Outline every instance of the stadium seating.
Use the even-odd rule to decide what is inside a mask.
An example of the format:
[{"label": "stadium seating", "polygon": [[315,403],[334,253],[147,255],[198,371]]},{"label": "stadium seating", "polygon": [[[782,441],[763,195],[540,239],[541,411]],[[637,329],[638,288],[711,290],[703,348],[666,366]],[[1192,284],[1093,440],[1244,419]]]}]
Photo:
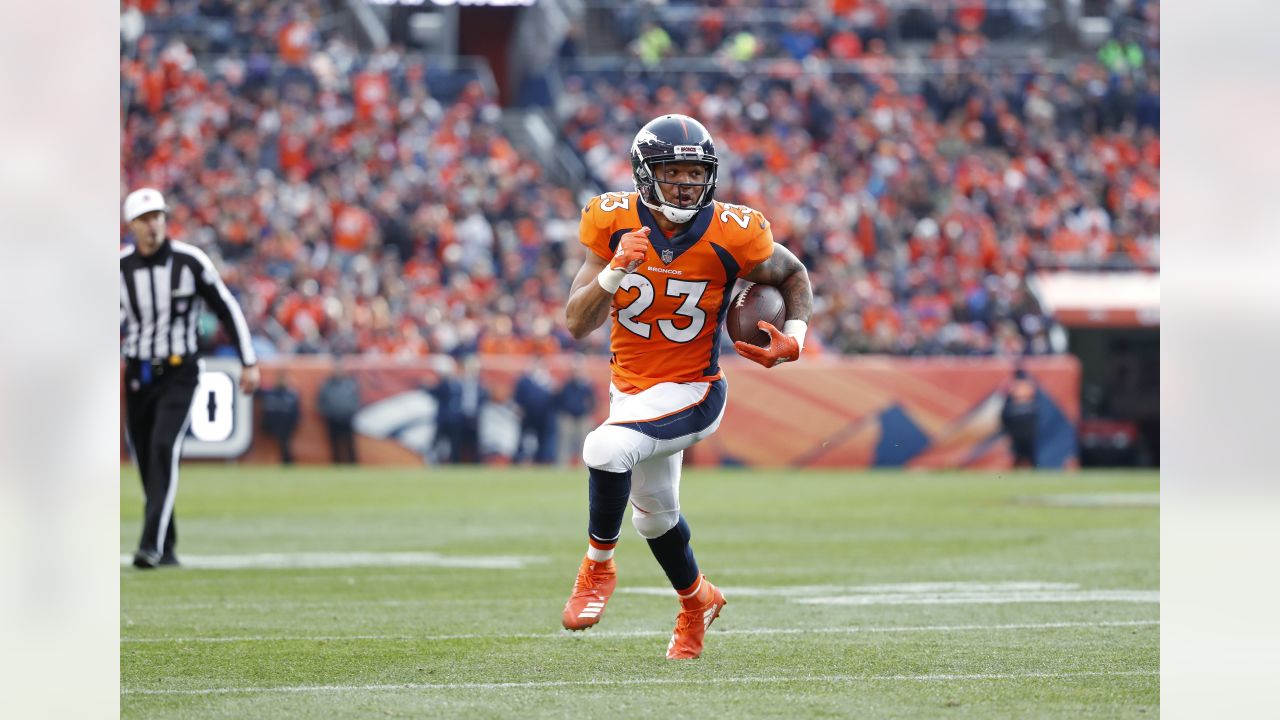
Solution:
[{"label": "stadium seating", "polygon": [[[777,237],[807,263],[817,297],[810,344],[835,353],[1010,355],[1053,353],[1053,318],[1040,308],[1026,281],[1035,268],[1159,269],[1159,47],[1150,2],[1132,3],[1103,52],[1071,62],[1001,62],[1001,45],[1044,30],[1042,18],[997,7],[977,16],[956,2],[947,13],[926,12],[928,3],[846,2],[815,13],[791,13],[789,2],[729,27],[721,12],[673,2],[612,28],[622,42],[612,63],[584,63],[565,52],[555,110],[561,132],[602,188],[630,188],[627,148],[635,129],[651,116],[677,110],[700,116],[712,129],[726,154],[722,196],[766,211]],[[575,346],[563,328],[562,309],[581,251],[575,242],[580,190],[555,183],[505,136],[495,90],[483,69],[431,62],[394,48],[363,57],[339,37],[317,32],[323,3],[129,1],[123,11],[144,22],[121,57],[123,188],[157,185],[171,198],[171,235],[206,248],[226,269],[227,284],[238,287],[261,353],[357,352],[402,356],[549,351]],[[600,331],[584,342],[587,352],[604,353],[607,340]]]}]

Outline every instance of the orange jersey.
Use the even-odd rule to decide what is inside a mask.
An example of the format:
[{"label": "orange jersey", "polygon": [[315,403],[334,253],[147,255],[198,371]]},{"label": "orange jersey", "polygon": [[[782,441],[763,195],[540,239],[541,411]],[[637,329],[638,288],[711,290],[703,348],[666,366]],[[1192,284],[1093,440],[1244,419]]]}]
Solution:
[{"label": "orange jersey", "polygon": [[716,202],[700,211],[676,236],[667,239],[636,192],[613,192],[593,198],[583,210],[580,227],[580,241],[593,253],[608,262],[613,256],[622,235],[644,226],[650,227],[648,258],[632,273],[627,274],[613,300],[611,339],[613,381],[623,391],[643,390],[663,382],[712,381],[722,376],[718,365],[719,332],[725,318],[735,281],[772,255],[773,233],[763,214],[744,206]]}]

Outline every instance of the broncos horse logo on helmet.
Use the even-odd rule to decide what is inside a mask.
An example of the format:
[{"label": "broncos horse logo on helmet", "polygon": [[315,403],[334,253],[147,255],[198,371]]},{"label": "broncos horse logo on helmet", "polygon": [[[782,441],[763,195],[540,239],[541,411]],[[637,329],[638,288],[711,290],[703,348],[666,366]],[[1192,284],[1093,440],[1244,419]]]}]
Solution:
[{"label": "broncos horse logo on helmet", "polygon": [[[718,162],[713,141],[710,134],[700,122],[686,115],[668,114],[650,121],[637,134],[632,144],[630,156],[636,188],[642,202],[651,209],[661,213],[671,222],[682,224],[691,221],[697,212],[713,202],[717,176]],[[666,184],[700,189],[701,193],[692,207],[676,204],[665,198],[659,186],[656,168],[670,162],[695,162],[703,164],[706,169],[705,182],[679,182]]]}]

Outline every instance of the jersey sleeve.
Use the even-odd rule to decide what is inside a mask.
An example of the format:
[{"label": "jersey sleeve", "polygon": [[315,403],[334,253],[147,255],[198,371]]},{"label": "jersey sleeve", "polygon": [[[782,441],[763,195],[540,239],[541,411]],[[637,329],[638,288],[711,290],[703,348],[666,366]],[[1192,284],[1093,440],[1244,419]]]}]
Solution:
[{"label": "jersey sleeve", "polygon": [[769,258],[773,251],[774,241],[770,224],[760,212],[755,210],[750,210],[747,228],[741,232],[740,236],[738,258],[741,268],[739,272],[740,277],[749,273],[757,266]]},{"label": "jersey sleeve", "polygon": [[245,317],[239,305],[226,286],[208,256],[200,249],[185,245],[174,247],[194,258],[200,270],[195,277],[196,290],[214,312],[239,352],[242,364],[247,367],[255,365],[257,361],[250,334]]},{"label": "jersey sleeve", "polygon": [[580,221],[580,241],[590,252],[607,261],[611,259],[613,254],[609,247],[611,228],[610,218],[600,207],[601,203],[607,196],[594,196],[583,209]]}]

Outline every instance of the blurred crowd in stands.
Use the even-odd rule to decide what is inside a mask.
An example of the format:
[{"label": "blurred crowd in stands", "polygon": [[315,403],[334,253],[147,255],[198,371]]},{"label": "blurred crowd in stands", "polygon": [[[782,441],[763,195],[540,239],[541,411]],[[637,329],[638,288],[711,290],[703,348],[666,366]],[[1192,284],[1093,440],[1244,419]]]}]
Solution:
[{"label": "blurred crowd in stands", "polygon": [[[927,62],[908,63],[886,45],[888,15],[884,2],[851,2],[850,14],[831,13],[825,24],[806,11],[726,25],[723,9],[685,8],[692,13],[624,20],[618,26],[642,28],[627,44],[643,65],[680,68],[683,55],[731,58],[720,70],[627,72],[598,70],[570,73],[557,107],[564,131],[605,186],[625,186],[631,174],[625,151],[632,127],[674,106],[702,119],[714,131],[725,159],[720,196],[766,211],[778,237],[807,264],[815,286],[814,334],[832,351],[910,354],[1007,354],[1051,352],[1051,325],[1026,283],[1035,268],[1130,269],[1159,267],[1159,173],[1158,4],[1131,3],[1116,23],[1118,40],[1104,44],[1097,57],[1056,68],[1037,56],[1010,64],[986,61],[983,3],[921,3],[929,12],[906,32],[899,21],[892,38],[932,36],[923,49]],[[783,58],[766,73],[740,73],[739,64],[753,57]]]},{"label": "blurred crowd in stands", "polygon": [[[1035,355],[1057,351],[1052,320],[1039,305],[1028,282],[1036,268],[1157,269],[1159,252],[1159,77],[1158,2],[1121,2],[1113,38],[1096,55],[1065,66],[1034,57],[1011,64],[989,62],[984,2],[907,3],[920,13],[896,16],[895,33],[885,33],[890,4],[877,0],[834,0],[825,12],[795,12],[788,21],[730,24],[731,11],[670,6],[697,15],[696,22],[663,24],[663,13],[637,10],[625,45],[640,70],[604,71],[576,67],[574,47],[562,50],[564,83],[555,109],[563,134],[604,190],[631,190],[628,144],[643,122],[667,111],[694,114],[712,130],[723,158],[719,199],[759,208],[771,219],[776,237],[806,262],[814,284],[816,305],[810,336],[826,352]],[[126,0],[122,29],[122,190],[155,185],[170,199],[170,236],[204,247],[219,262],[247,313],[260,354],[335,352],[392,355],[548,352],[576,346],[563,328],[563,307],[582,252],[576,240],[581,190],[552,183],[537,162],[518,153],[502,132],[502,111],[485,82],[434,72],[431,64],[395,49],[363,55],[338,37],[321,38],[322,2]],[[718,58],[718,70],[673,70],[687,54]],[[902,51],[908,36],[923,47],[924,62],[905,67]],[[1001,20],[1030,29],[1041,19],[1027,11]],[[754,73],[741,63],[763,57],[785,61]],[[603,330],[585,341],[586,351],[608,352]],[[189,39],[186,28],[209,21],[217,28]]]},{"label": "blurred crowd in stands", "polygon": [[[142,34],[133,57],[122,58],[122,83],[126,106],[122,147],[123,187],[157,186],[170,198],[170,236],[199,245],[224,264],[226,284],[238,289],[261,354],[336,352],[416,356],[428,353],[515,352],[561,348],[569,337],[559,322],[567,289],[565,243],[576,240],[578,204],[572,190],[545,182],[539,164],[518,156],[500,129],[501,110],[477,80],[443,103],[431,94],[426,65],[391,50],[361,58],[341,39],[320,45],[318,35],[271,28],[310,24],[293,12],[261,13],[255,38],[276,39],[261,51],[224,55],[202,67],[179,38],[160,46]],[[299,53],[285,52],[290,43],[307,49]]]}]

